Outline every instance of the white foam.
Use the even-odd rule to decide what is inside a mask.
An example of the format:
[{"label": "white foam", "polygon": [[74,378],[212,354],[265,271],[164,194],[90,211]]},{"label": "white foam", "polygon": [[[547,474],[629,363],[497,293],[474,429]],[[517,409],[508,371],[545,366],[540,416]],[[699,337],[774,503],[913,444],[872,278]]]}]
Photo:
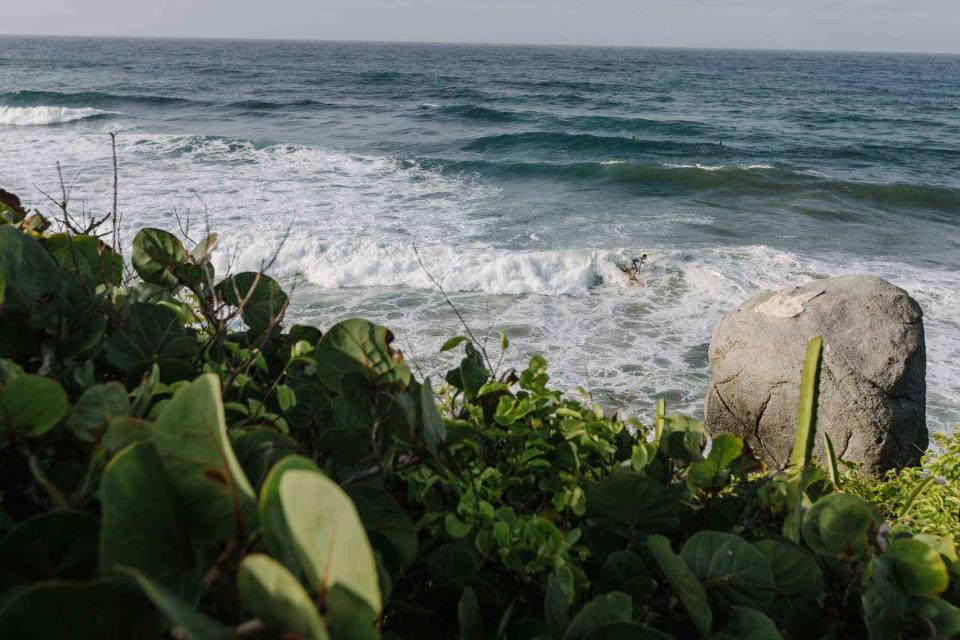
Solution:
[{"label": "white foam", "polygon": [[[519,230],[509,211],[497,218],[490,211],[503,210],[498,189],[468,176],[443,175],[415,163],[291,145],[260,145],[228,139],[144,134],[132,130],[117,138],[121,169],[120,198],[128,240],[140,226],[157,226],[177,231],[172,209],[192,211],[192,236],[202,236],[204,216],[222,237],[218,268],[223,273],[229,248],[234,270],[256,268],[273,253],[288,226],[292,229],[273,270],[287,284],[299,277],[291,318],[325,327],[348,316],[366,316],[393,328],[399,343],[430,374],[450,364],[435,352],[446,337],[463,331],[419,265],[412,248],[415,242],[429,271],[439,279],[477,331],[506,329],[511,335],[510,365],[519,365],[535,351],[547,355],[555,381],[565,386],[588,385],[605,401],[627,404],[629,412],[644,411],[655,396],[666,396],[673,410],[700,410],[707,378],[705,348],[718,317],[759,290],[781,288],[818,276],[865,273],[883,276],[908,290],[923,305],[926,328],[930,421],[941,430],[960,420],[960,296],[955,295],[958,273],[926,266],[849,258],[815,258],[762,246],[718,247],[628,246],[631,237],[642,243],[645,227],[661,231],[665,225],[712,223],[698,211],[648,211],[622,230],[616,222],[602,228],[588,217],[562,216],[553,224]],[[112,169],[106,123],[97,135],[39,127],[9,130],[4,136],[5,153],[23,160],[4,168],[4,187],[20,194],[29,206],[46,206],[32,184],[50,192],[59,188],[54,162],[60,160],[76,206],[99,213],[110,209]],[[629,283],[615,263],[643,251],[652,254],[637,286]],[[614,238],[598,248],[585,244],[593,237]]]},{"label": "white foam", "polygon": [[0,125],[25,126],[39,126],[66,123],[114,113],[90,108],[76,108],[45,106],[21,107],[0,106]]}]

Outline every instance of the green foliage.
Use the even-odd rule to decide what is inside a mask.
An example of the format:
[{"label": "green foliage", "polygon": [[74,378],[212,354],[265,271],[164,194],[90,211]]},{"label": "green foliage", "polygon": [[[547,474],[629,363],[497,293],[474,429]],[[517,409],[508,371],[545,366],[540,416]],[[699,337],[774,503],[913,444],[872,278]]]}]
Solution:
[{"label": "green foliage", "polygon": [[469,337],[452,338],[440,350],[461,356],[439,385],[414,377],[387,328],[356,318],[320,330],[282,322],[289,300],[280,283],[263,274],[243,273],[217,278],[210,261],[215,235],[188,249],[177,237],[156,229],[142,229],[133,242],[132,271],[126,278],[121,258],[91,234],[49,234],[43,218],[28,215],[12,195],[0,191],[0,498],[0,629],[11,637],[372,639],[377,637],[498,639],[833,638],[948,638],[960,633],[960,562],[955,541],[960,535],[960,437],[940,442],[943,454],[881,481],[869,481],[829,460],[828,474],[812,464],[820,342],[813,341],[802,377],[801,410],[792,465],[783,474],[764,469],[740,439],[726,434],[710,441],[700,421],[668,413],[661,400],[651,425],[607,415],[587,397],[565,395],[551,387],[546,360],[534,356],[521,371],[492,371],[510,345],[503,337],[494,359]]}]

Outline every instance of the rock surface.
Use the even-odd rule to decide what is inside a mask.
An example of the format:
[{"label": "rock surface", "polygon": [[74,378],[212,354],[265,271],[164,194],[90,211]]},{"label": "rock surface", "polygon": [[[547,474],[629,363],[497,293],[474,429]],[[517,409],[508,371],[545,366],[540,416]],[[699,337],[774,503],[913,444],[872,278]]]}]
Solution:
[{"label": "rock surface", "polygon": [[778,469],[788,462],[793,441],[803,359],[807,342],[818,333],[825,338],[818,407],[817,455],[823,458],[823,431],[829,434],[838,458],[861,465],[862,472],[873,474],[917,463],[928,442],[925,414],[925,347],[921,308],[905,291],[878,277],[853,276],[817,280],[782,291],[760,293],[724,316],[715,329],[708,353],[712,372],[705,409],[706,426],[712,434],[728,432],[741,436],[764,461]]}]

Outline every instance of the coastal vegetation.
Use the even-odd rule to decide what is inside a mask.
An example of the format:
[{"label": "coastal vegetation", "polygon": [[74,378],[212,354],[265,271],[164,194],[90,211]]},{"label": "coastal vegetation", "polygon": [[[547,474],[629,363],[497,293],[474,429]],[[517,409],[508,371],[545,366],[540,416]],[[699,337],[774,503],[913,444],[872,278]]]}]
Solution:
[{"label": "coastal vegetation", "polygon": [[0,191],[0,506],[0,629],[10,638],[302,638],[306,639],[421,638],[667,639],[950,638],[960,636],[960,436],[944,437],[922,465],[875,481],[830,456],[820,467],[811,455],[818,438],[816,404],[822,340],[811,340],[803,372],[796,371],[802,400],[791,462],[786,469],[766,469],[738,436],[722,435],[710,440],[700,421],[667,412],[662,400],[649,423],[607,413],[586,394],[570,396],[551,387],[547,361],[535,356],[520,370],[511,369],[508,339],[491,350],[467,328],[439,348],[463,356],[440,380],[422,377],[393,346],[389,329],[359,318],[321,327],[285,323],[289,295],[264,271],[218,274],[210,260],[218,242],[215,233],[193,242],[158,228],[139,230],[126,260],[119,247],[116,215],[78,222],[62,204],[58,221],[24,210],[16,196]]}]

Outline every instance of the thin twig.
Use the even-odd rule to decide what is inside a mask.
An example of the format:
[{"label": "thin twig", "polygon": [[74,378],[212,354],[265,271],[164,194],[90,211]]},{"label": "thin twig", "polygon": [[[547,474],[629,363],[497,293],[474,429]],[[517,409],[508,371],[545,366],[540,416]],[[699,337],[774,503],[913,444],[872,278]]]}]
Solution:
[{"label": "thin twig", "polygon": [[415,243],[413,249],[419,264],[429,279],[440,292],[448,306],[452,309],[472,341],[475,345],[479,347],[490,371],[493,372],[494,369],[486,351],[485,347],[476,337],[457,308],[453,303],[442,286],[426,267]]}]

